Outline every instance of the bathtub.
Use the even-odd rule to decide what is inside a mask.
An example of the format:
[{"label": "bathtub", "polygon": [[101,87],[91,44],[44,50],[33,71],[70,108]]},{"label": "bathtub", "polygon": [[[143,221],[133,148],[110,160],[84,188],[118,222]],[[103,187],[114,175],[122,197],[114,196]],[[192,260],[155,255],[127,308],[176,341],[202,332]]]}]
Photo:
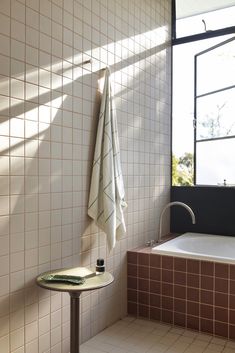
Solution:
[{"label": "bathtub", "polygon": [[128,289],[128,313],[137,317],[143,317],[153,320],[161,321],[199,331],[235,340],[235,237],[193,233],[186,233],[152,248],[148,247],[139,248],[128,251],[127,257]]},{"label": "bathtub", "polygon": [[235,264],[235,237],[216,235],[197,233],[192,233],[188,232],[164,243],[156,246],[152,248],[152,252],[161,255],[166,255],[170,256],[187,258],[210,261],[216,262],[220,262],[230,264]]}]

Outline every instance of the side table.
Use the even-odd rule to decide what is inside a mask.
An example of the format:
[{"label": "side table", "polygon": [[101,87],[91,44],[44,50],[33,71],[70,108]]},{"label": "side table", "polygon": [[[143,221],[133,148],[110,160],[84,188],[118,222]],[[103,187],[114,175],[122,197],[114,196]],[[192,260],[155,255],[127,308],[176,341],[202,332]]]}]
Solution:
[{"label": "side table", "polygon": [[36,280],[37,285],[41,287],[46,289],[55,291],[68,292],[70,296],[70,353],[78,353],[80,352],[79,348],[80,344],[79,339],[80,327],[80,296],[83,291],[88,291],[98,289],[107,286],[113,282],[114,278],[109,272],[105,272],[96,276],[90,278],[86,278],[85,283],[79,285],[75,285],[66,283],[58,282],[51,282],[43,280],[43,276],[52,274],[80,276],[83,277],[90,274],[94,272],[87,268],[83,267],[76,267],[78,268],[61,269],[45,272],[39,275]]}]

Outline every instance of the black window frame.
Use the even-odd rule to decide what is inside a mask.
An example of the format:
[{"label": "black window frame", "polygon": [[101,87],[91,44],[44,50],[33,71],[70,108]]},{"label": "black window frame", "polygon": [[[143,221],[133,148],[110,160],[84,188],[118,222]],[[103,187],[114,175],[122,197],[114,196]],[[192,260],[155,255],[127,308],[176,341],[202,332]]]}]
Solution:
[{"label": "black window frame", "polygon": [[[177,38],[176,35],[176,0],[172,0],[171,7],[172,5],[172,15],[171,44],[172,46],[189,43],[196,41],[213,38],[230,34],[235,34],[235,25],[228,27],[215,30],[212,30],[201,33],[196,34]],[[173,112],[172,108],[173,92],[173,52],[172,50],[171,71],[172,75],[171,84],[171,187],[172,185],[172,159],[173,155],[172,144],[173,130],[172,132],[173,120]],[[194,186],[196,186],[195,181],[196,183],[196,167],[195,165],[196,161],[194,157],[194,169],[193,174]],[[196,145],[195,132],[196,130],[194,128],[194,153],[195,151],[195,143]],[[195,82],[194,84],[194,93],[195,91]],[[220,186],[212,185],[215,187],[219,187]],[[195,121],[195,115],[194,118]]]}]

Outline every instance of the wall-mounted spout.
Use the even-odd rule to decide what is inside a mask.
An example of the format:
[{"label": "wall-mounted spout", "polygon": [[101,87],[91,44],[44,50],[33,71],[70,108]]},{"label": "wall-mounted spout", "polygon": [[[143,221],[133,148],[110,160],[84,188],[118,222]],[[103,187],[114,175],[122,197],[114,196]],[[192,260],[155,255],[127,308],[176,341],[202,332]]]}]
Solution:
[{"label": "wall-mounted spout", "polygon": [[196,222],[195,215],[192,209],[186,204],[182,202],[176,201],[175,201],[167,204],[163,209],[160,216],[159,227],[159,231],[157,241],[157,243],[159,243],[161,239],[162,235],[162,226],[163,216],[166,210],[172,206],[176,205],[184,207],[190,214],[192,219],[192,223],[195,224]]}]

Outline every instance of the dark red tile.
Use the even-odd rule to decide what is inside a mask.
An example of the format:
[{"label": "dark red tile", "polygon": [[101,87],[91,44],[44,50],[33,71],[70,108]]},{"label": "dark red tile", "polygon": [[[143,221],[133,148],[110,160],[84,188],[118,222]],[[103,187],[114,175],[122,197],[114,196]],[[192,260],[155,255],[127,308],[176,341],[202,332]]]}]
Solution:
[{"label": "dark red tile", "polygon": [[138,310],[138,314],[140,317],[149,318],[150,313],[150,309],[149,306],[141,305],[139,305]]},{"label": "dark red tile", "polygon": [[173,283],[173,271],[164,269],[162,269],[162,282]]},{"label": "dark red tile", "polygon": [[212,304],[214,304],[214,295],[213,291],[201,290],[200,292],[201,300],[200,298],[201,302],[201,303],[206,304],[214,305]]},{"label": "dark red tile", "polygon": [[186,322],[187,328],[197,330],[199,330],[199,317],[189,316],[189,314],[186,318]]},{"label": "dark red tile", "polygon": [[156,254],[150,254],[150,265],[151,267],[160,268],[161,266],[161,256]]},{"label": "dark red tile", "polygon": [[127,263],[132,264],[137,264],[137,252],[128,251],[127,254]]},{"label": "dark red tile", "polygon": [[161,310],[159,308],[151,307],[150,310],[150,319],[153,320],[159,320],[157,321],[161,320]]},{"label": "dark red tile", "polygon": [[128,276],[132,276],[135,277],[137,276],[137,265],[129,264],[128,264],[127,268],[127,272]]},{"label": "dark red tile", "polygon": [[202,275],[213,276],[214,274],[214,262],[205,261],[201,261],[201,273]]},{"label": "dark red tile", "polygon": [[161,283],[158,281],[150,281],[150,293],[159,294],[161,294]]},{"label": "dark red tile", "polygon": [[186,274],[185,272],[181,272],[175,271],[174,274],[174,283],[177,284],[186,286]]},{"label": "dark red tile", "polygon": [[213,334],[213,321],[211,320],[209,320],[201,318],[200,321],[200,323],[201,331],[204,332]]},{"label": "dark red tile", "polygon": [[213,306],[202,304],[200,306],[200,315],[201,317],[206,319],[213,320]]},{"label": "dark red tile", "polygon": [[235,310],[230,310],[229,313],[229,322],[231,325],[235,325]]},{"label": "dark red tile", "polygon": [[233,325],[229,325],[229,339],[233,339],[234,341],[235,337],[235,326]]},{"label": "dark red tile", "polygon": [[188,287],[187,288],[187,300],[192,301],[199,302],[199,289]]},{"label": "dark red tile", "polygon": [[199,275],[191,274],[187,274],[187,286],[197,288],[199,288]]},{"label": "dark red tile", "polygon": [[216,321],[225,322],[227,323],[228,321],[228,309],[223,308],[219,307],[215,307],[215,319]]},{"label": "dark red tile", "polygon": [[235,281],[231,280],[230,283],[230,294],[235,295]]},{"label": "dark red tile", "polygon": [[229,265],[220,263],[215,263],[215,277],[224,278],[224,279],[228,279],[229,267]]},{"label": "dark red tile", "polygon": [[201,263],[197,260],[187,259],[187,272],[190,273],[199,274],[199,263]]},{"label": "dark red tile", "polygon": [[138,266],[138,277],[140,278],[149,279],[149,267],[145,266]]},{"label": "dark red tile", "polygon": [[185,286],[175,285],[174,288],[174,297],[177,298],[182,299],[186,299],[186,288]]},{"label": "dark red tile", "polygon": [[235,310],[235,296],[234,295],[230,295],[229,304],[230,309],[231,309]]},{"label": "dark red tile", "polygon": [[137,302],[137,292],[136,290],[128,289],[127,293],[127,297],[128,301],[135,302]]},{"label": "dark red tile", "polygon": [[138,265],[147,266],[151,265],[150,264],[150,255],[145,253],[138,253]]},{"label": "dark red tile", "polygon": [[162,268],[170,270],[174,269],[173,268],[173,257],[169,256],[162,256]]},{"label": "dark red tile", "polygon": [[215,325],[215,330],[214,334],[220,336],[227,338],[228,338],[229,335],[228,324],[226,323],[217,322],[216,320]]},{"label": "dark red tile", "polygon": [[128,288],[133,289],[137,289],[137,279],[136,277],[132,277],[128,276],[127,285]]},{"label": "dark red tile", "polygon": [[228,307],[228,294],[218,293],[220,292],[215,292],[215,306],[218,306],[226,308]]},{"label": "dark red tile", "polygon": [[186,326],[186,315],[182,313],[174,312],[174,325],[176,325],[184,327]]},{"label": "dark red tile", "polygon": [[143,292],[139,291],[138,294],[138,300],[140,304],[149,305],[149,298],[150,294],[146,292]]},{"label": "dark red tile", "polygon": [[138,290],[143,291],[149,291],[149,280],[139,278],[138,281]]},{"label": "dark red tile", "polygon": [[137,304],[132,302],[128,302],[127,307],[128,314],[132,315],[137,316]]},{"label": "dark red tile", "polygon": [[186,272],[186,259],[174,257],[174,270],[177,271]]},{"label": "dark red tile", "polygon": [[188,301],[187,304],[187,315],[199,316],[199,303],[193,302]]},{"label": "dark red tile", "polygon": [[235,280],[235,265],[230,265],[230,278],[231,280]]},{"label": "dark red tile", "polygon": [[209,276],[201,276],[201,288],[204,289],[209,290],[213,290],[214,288],[214,278]]},{"label": "dark red tile", "polygon": [[217,292],[228,293],[228,280],[219,278],[215,278],[215,291]]},{"label": "dark red tile", "polygon": [[162,295],[169,296],[173,296],[173,285],[168,283],[162,283]]},{"label": "dark red tile", "polygon": [[165,309],[169,310],[173,310],[173,298],[171,297],[162,296],[162,308]]},{"label": "dark red tile", "polygon": [[150,294],[150,306],[152,307],[156,307],[160,308],[160,295],[154,294]]},{"label": "dark red tile", "polygon": [[168,323],[172,324],[173,322],[173,312],[171,311],[166,310],[162,310],[162,321]]},{"label": "dark red tile", "polygon": [[174,298],[174,311],[182,313],[185,313],[186,315],[186,301],[184,300]]},{"label": "dark red tile", "polygon": [[161,279],[161,270],[158,268],[154,268],[150,267],[150,279],[155,280],[156,280],[160,281]]}]

